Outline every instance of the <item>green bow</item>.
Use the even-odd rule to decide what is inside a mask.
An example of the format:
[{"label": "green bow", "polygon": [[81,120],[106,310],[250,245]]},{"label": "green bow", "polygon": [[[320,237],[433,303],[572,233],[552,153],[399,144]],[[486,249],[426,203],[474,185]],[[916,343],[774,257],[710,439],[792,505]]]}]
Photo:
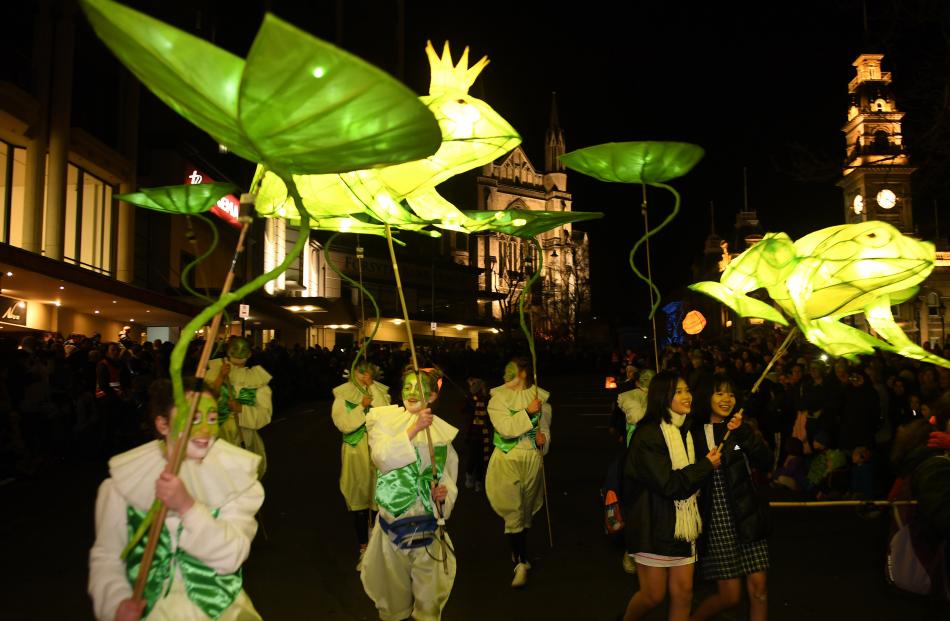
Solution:
[{"label": "green bow", "polygon": [[[432,514],[432,509],[430,485],[433,478],[431,465],[422,468],[418,448],[416,448],[416,461],[386,473],[377,472],[376,497],[377,504],[384,508],[394,517],[398,517],[415,504],[417,499],[421,499],[426,512]],[[438,474],[437,478],[441,478],[444,469],[448,448],[444,445],[434,446]]]},{"label": "green bow", "polygon": [[[143,594],[147,603],[142,618],[147,617],[157,601],[166,595],[170,590],[176,566],[180,569],[188,598],[212,619],[217,619],[233,602],[242,589],[243,578],[241,568],[236,573],[221,575],[178,547],[172,552],[170,535],[167,527],[163,526]],[[127,576],[131,584],[135,584],[148,536],[141,539],[126,559]],[[130,506],[127,509],[127,521],[131,538],[146,514]],[[179,524],[176,539],[180,539],[183,526]],[[216,518],[219,512],[216,508],[211,514]]]},{"label": "green bow", "polygon": [[[222,384],[220,391],[220,395],[218,401],[218,418],[219,424],[225,421],[230,413],[229,402],[231,398],[232,387],[227,384]],[[252,406],[256,404],[257,398],[257,388],[249,388],[245,387],[240,389],[235,399],[239,404]]]}]

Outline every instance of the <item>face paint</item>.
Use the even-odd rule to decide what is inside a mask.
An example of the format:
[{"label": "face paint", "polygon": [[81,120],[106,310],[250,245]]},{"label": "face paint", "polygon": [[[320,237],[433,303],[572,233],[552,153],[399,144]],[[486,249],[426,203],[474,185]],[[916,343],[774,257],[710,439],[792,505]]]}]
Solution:
[{"label": "face paint", "polygon": [[517,364],[514,362],[509,362],[506,366],[504,372],[503,378],[506,383],[510,382],[517,378],[519,370]]},{"label": "face paint", "polygon": [[409,412],[415,412],[421,409],[426,402],[423,392],[420,391],[420,383],[416,373],[408,373],[403,380],[402,395],[404,406]]},{"label": "face paint", "polygon": [[197,409],[191,429],[187,451],[187,456],[191,459],[202,460],[210,450],[218,434],[219,429],[217,407],[216,400],[209,395],[203,393],[199,400]]}]

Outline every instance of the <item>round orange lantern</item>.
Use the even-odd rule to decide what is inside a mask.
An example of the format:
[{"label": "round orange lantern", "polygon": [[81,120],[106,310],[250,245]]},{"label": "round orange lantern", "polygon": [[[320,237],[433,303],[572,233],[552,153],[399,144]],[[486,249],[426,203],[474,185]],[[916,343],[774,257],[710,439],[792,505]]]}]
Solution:
[{"label": "round orange lantern", "polygon": [[687,334],[694,335],[699,334],[704,328],[707,322],[704,316],[697,310],[691,310],[684,318],[682,324],[683,329]]}]

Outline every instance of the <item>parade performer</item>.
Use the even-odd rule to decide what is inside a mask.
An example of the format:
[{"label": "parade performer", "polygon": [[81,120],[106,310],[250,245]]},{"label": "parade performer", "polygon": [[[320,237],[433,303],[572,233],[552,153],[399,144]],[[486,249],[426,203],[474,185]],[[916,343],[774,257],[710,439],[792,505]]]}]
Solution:
[{"label": "parade performer", "polygon": [[626,422],[626,443],[629,447],[630,440],[637,424],[642,420],[646,413],[647,395],[649,385],[656,373],[650,369],[644,369],[639,374],[634,384],[634,388],[620,393],[617,400],[618,406],[624,413]]},{"label": "parade performer", "polygon": [[379,371],[376,365],[364,360],[356,365],[353,379],[333,389],[334,400],[331,412],[333,423],[342,434],[340,488],[348,509],[352,514],[359,547],[360,564],[367,546],[371,521],[369,513],[374,507],[373,499],[375,494],[375,467],[371,461],[366,426],[366,416],[372,407],[382,407],[390,404],[388,387],[375,381]]},{"label": "parade performer", "polygon": [[699,544],[700,571],[705,579],[717,581],[717,593],[703,601],[691,617],[691,621],[702,621],[738,604],[741,600],[743,576],[748,590],[751,621],[764,621],[767,617],[767,571],[769,564],[767,537],[770,525],[767,498],[758,493],[749,470],[750,466],[767,472],[773,463],[772,451],[748,424],[742,424],[741,410],[725,424],[736,405],[734,385],[727,375],[715,375],[711,382],[697,390],[697,400],[693,415],[702,420],[709,418],[703,429],[706,446],[710,451],[722,443],[728,424],[733,430],[721,456],[721,466],[707,479],[699,498],[704,531]]},{"label": "parade performer", "polygon": [[269,383],[271,376],[263,367],[258,365],[248,368],[246,364],[251,355],[251,349],[247,339],[235,337],[229,341],[224,359],[219,358],[209,361],[205,380],[218,395],[218,406],[220,425],[220,438],[260,456],[259,477],[263,477],[267,464],[264,443],[258,431],[272,421],[272,395]]},{"label": "parade performer", "polygon": [[515,358],[509,362],[504,371],[505,384],[492,389],[488,409],[490,419],[495,431],[493,436],[495,448],[489,463],[486,478],[486,493],[493,510],[503,519],[514,565],[514,575],[511,586],[517,588],[525,586],[530,565],[528,553],[528,535],[533,515],[541,509],[543,504],[543,486],[540,450],[547,454],[550,444],[551,407],[548,403],[549,392],[534,385],[530,360],[523,358]]},{"label": "parade performer", "polygon": [[692,595],[693,571],[697,556],[696,543],[702,528],[697,498],[698,492],[720,461],[719,453],[713,448],[704,458],[696,459],[693,438],[690,432],[692,396],[686,382],[676,372],[664,371],[654,377],[648,390],[646,415],[634,433],[628,453],[625,472],[624,514],[626,521],[627,550],[633,550],[640,590],[629,600],[623,621],[639,619],[664,600],[668,589],[670,593],[669,621],[686,621],[689,616]]},{"label": "parade performer", "polygon": [[[248,556],[257,527],[255,516],[264,501],[264,491],[257,479],[258,456],[225,442],[215,442],[218,428],[215,398],[208,392],[202,395],[179,476],[164,472],[174,447],[166,441],[174,405],[170,381],[158,379],[150,388],[150,415],[161,438],[111,458],[109,463],[110,477],[101,484],[96,501],[96,540],[90,552],[89,592],[93,600],[95,616],[99,621],[157,620],[180,621],[252,621],[261,619],[242,587],[241,566]],[[119,556],[156,497],[169,508],[142,600],[132,600],[133,587],[147,540],[142,538],[124,561]]]},{"label": "parade performer", "polygon": [[[366,418],[370,453],[377,468],[376,501],[379,511],[361,567],[361,579],[367,594],[374,602],[383,621],[401,621],[410,617],[416,621],[438,621],[449,597],[456,575],[456,561],[449,535],[443,532],[440,541],[438,515],[449,518],[458,493],[456,485],[458,456],[451,443],[459,430],[433,415],[429,406],[437,397],[437,378],[433,373],[409,371],[403,374],[402,392],[403,406],[393,405],[372,408]],[[432,486],[433,474],[427,439],[427,428],[434,447],[438,485]]]}]

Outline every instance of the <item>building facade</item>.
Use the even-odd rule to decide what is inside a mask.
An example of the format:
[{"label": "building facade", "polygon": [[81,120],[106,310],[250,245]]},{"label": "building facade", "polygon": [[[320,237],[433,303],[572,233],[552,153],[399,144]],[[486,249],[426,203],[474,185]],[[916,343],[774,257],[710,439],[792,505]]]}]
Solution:
[{"label": "building facade", "polygon": [[[533,289],[531,304],[536,329],[545,335],[575,337],[578,320],[590,309],[589,278],[589,242],[587,234],[567,224],[540,235],[537,240],[543,253],[539,260],[535,246],[519,238],[501,234],[471,237],[467,261],[480,270],[479,285],[480,314],[484,319],[507,324],[518,312],[519,297],[527,279],[540,267],[541,275]],[[572,211],[572,195],[567,189],[567,175],[559,157],[565,153],[564,135],[558,121],[556,102],[552,99],[550,121],[545,140],[545,165],[543,171],[537,170],[520,146],[496,162],[484,166],[477,180],[477,209],[495,211],[511,209],[561,211]]]}]

